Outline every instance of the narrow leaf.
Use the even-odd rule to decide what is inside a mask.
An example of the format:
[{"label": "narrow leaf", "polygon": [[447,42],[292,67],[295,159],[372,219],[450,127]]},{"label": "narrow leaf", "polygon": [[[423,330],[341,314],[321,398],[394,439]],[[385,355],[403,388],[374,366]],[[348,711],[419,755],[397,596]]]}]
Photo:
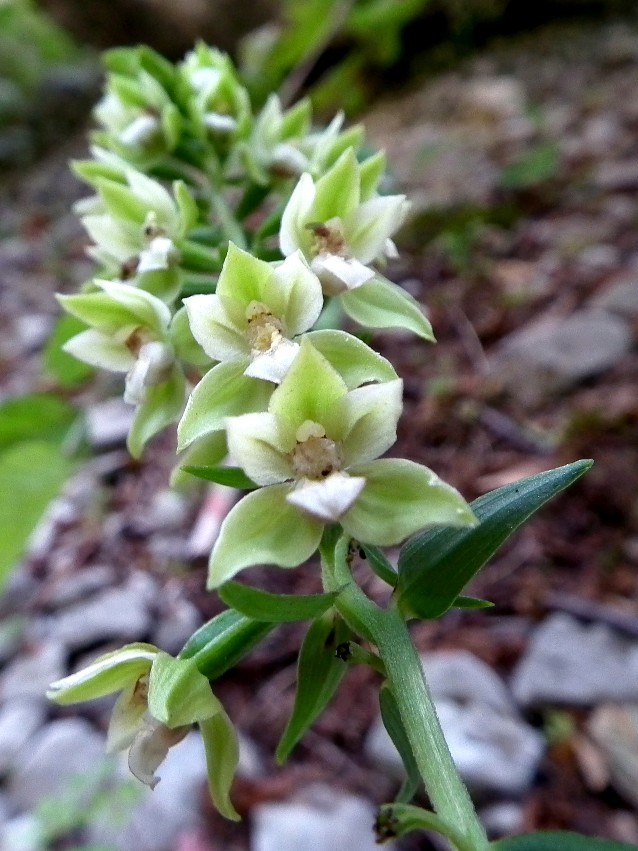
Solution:
[{"label": "narrow leaf", "polygon": [[248,652],[274,629],[276,624],[256,621],[230,609],[224,611],[198,629],[185,644],[179,654],[179,658],[186,659],[193,658],[200,672],[212,681],[237,664]]},{"label": "narrow leaf", "polygon": [[408,803],[415,795],[421,784],[421,779],[418,767],[404,727],[396,700],[388,685],[384,684],[380,691],[379,698],[382,721],[403,761],[407,777],[396,799],[402,803]]},{"label": "narrow leaf", "polygon": [[311,624],[301,647],[298,664],[297,690],[293,710],[276,752],[277,761],[281,764],[285,762],[291,751],[323,711],[333,696],[347,669],[347,665],[337,658],[335,654],[337,646],[351,638],[351,633],[343,621],[334,612],[328,612]]},{"label": "narrow leaf", "polygon": [[453,608],[470,609],[483,609],[493,607],[495,604],[490,601],[479,598],[475,598],[470,596],[464,596],[462,595],[457,597],[453,604]]},{"label": "narrow leaf", "polygon": [[202,479],[226,486],[244,490],[255,490],[258,486],[238,467],[216,466],[199,466],[187,465],[181,468],[185,472]]},{"label": "narrow leaf", "polygon": [[636,851],[638,846],[608,840],[585,836],[570,832],[550,831],[511,837],[494,842],[489,847],[495,851]]},{"label": "narrow leaf", "polygon": [[381,549],[373,545],[363,544],[362,549],[368,563],[372,571],[384,581],[392,587],[395,588],[398,580],[398,574]]},{"label": "narrow leaf", "polygon": [[270,593],[233,581],[224,584],[218,591],[220,597],[228,605],[246,616],[259,621],[281,623],[308,620],[322,616],[330,607],[339,593],[329,593],[310,595],[287,595]]},{"label": "narrow leaf", "polygon": [[476,527],[456,529],[444,528],[430,530],[416,535],[402,547],[399,558],[399,606],[407,615],[425,619],[437,618],[446,612],[454,603],[466,585],[516,529],[548,501],[575,481],[589,469],[593,462],[589,460],[583,460],[524,479],[491,492],[474,501],[470,507],[480,522]]}]

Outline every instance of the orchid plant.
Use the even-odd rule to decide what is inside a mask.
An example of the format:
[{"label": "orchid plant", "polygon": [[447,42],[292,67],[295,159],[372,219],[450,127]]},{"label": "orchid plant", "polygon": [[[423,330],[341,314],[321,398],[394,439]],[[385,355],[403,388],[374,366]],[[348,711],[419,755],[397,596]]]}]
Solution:
[{"label": "orchid plant", "polygon": [[[96,194],[77,205],[100,269],[78,294],[60,296],[61,305],[87,327],[65,344],[68,352],[92,365],[124,375],[124,400],[136,408],[128,449],[138,458],[154,435],[176,423],[180,456],[176,479],[187,473],[248,491],[227,516],[210,556],[208,587],[217,591],[229,608],[197,631],[175,658],[148,644],[129,644],[50,686],[49,698],[63,705],[119,692],[108,734],[109,749],[128,749],[132,774],[153,788],[165,753],[195,724],[203,732],[212,800],[224,817],[239,818],[230,797],[237,760],[237,740],[233,724],[210,686],[281,622],[306,619],[311,624],[300,652],[296,705],[277,752],[282,762],[329,702],[349,664],[369,664],[381,675],[380,702],[383,719],[405,762],[407,779],[395,802],[381,807],[377,827],[379,841],[418,829],[436,831],[457,851],[612,847],[553,833],[525,846],[515,839],[490,844],[445,743],[408,627],[409,620],[439,617],[452,607],[483,607],[490,604],[463,594],[466,585],[516,527],[586,470],[591,462],[577,462],[487,494],[469,506],[460,493],[427,468],[406,459],[380,457],[393,446],[402,409],[402,382],[391,363],[356,335],[360,329],[399,328],[432,343],[434,336],[421,305],[384,275],[385,263],[397,253],[393,238],[410,208],[404,195],[382,193],[385,157],[362,152],[363,128],[344,129],[341,115],[324,130],[314,129],[306,100],[285,111],[274,94],[256,114],[230,58],[202,44],[175,66],[144,47],[108,52],[106,95],[97,107],[92,159],[74,165]],[[277,596],[232,578],[257,563],[292,569],[319,555],[323,594]],[[361,557],[388,588],[386,605],[375,604],[358,585],[350,566]],[[382,548],[401,546],[397,570]],[[431,810],[409,803],[426,791]]]}]

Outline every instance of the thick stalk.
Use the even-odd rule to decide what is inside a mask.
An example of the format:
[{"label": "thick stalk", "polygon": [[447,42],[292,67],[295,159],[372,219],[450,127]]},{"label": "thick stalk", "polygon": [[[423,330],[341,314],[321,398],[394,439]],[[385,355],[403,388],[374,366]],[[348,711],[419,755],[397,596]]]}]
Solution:
[{"label": "thick stalk", "polygon": [[354,629],[375,644],[385,665],[388,682],[397,704],[421,776],[433,807],[443,821],[454,826],[463,843],[456,843],[458,851],[485,851],[488,847],[488,841],[465,786],[459,775],[444,737],[424,675],[420,660],[412,642],[407,625],[399,611],[393,607],[383,611],[368,598],[354,581],[347,564],[347,543],[343,537],[334,549],[322,548],[322,559],[324,590],[341,591],[334,604],[346,622]]}]

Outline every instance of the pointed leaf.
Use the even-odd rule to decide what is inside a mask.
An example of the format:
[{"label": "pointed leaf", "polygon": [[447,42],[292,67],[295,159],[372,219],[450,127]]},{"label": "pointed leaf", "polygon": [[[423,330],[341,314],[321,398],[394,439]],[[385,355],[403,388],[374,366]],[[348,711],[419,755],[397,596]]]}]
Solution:
[{"label": "pointed leaf", "polygon": [[329,609],[338,595],[336,592],[310,595],[294,594],[290,595],[270,593],[231,581],[224,584],[219,590],[219,595],[226,604],[247,616],[260,621],[281,623],[310,620],[320,616]]},{"label": "pointed leaf", "polygon": [[236,820],[240,819],[230,800],[229,794],[239,761],[239,749],[237,735],[231,721],[221,705],[220,710],[211,718],[199,723],[205,747],[209,789],[214,805],[223,816],[231,820]]},{"label": "pointed leaf", "polygon": [[301,648],[298,663],[297,688],[293,711],[277,748],[276,757],[279,764],[283,764],[295,746],[327,706],[334,695],[347,669],[347,665],[335,656],[337,646],[349,640],[352,636],[347,626],[334,612],[327,612],[310,626]]},{"label": "pointed leaf", "polygon": [[398,580],[398,575],[395,569],[380,549],[374,546],[367,544],[361,546],[370,567],[376,575],[392,587],[395,588]]},{"label": "pointed leaf", "polygon": [[225,672],[236,665],[258,643],[275,628],[276,624],[256,621],[233,610],[225,610],[198,629],[188,640],[178,655],[181,658],[194,660],[198,668],[209,680],[214,681]]},{"label": "pointed leaf", "polygon": [[549,500],[570,485],[591,467],[593,461],[583,460],[523,480],[500,488],[475,500],[471,507],[480,522],[478,526],[468,529],[435,529],[417,535],[403,546],[399,558],[399,606],[406,614],[425,619],[439,617],[452,606],[464,587],[516,529]]},{"label": "pointed leaf", "polygon": [[495,851],[635,851],[638,846],[619,842],[581,835],[571,832],[549,831],[511,837],[491,843],[489,847]]},{"label": "pointed leaf", "polygon": [[407,777],[397,799],[404,803],[409,802],[414,796],[421,785],[421,776],[406,732],[404,727],[396,700],[388,685],[384,683],[379,694],[379,700],[382,720],[385,728],[401,757],[406,771]]},{"label": "pointed leaf", "polygon": [[484,599],[461,595],[456,598],[453,604],[452,608],[471,609],[481,609],[490,608],[494,606],[492,602]]},{"label": "pointed leaf", "polygon": [[239,467],[217,466],[194,466],[188,465],[181,468],[184,471],[199,478],[229,487],[236,488],[242,490],[255,490],[258,486]]}]

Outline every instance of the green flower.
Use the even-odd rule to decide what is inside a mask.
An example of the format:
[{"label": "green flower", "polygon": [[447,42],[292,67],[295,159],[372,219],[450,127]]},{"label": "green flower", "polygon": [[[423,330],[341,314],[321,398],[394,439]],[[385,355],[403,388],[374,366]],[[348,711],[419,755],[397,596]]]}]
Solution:
[{"label": "green flower", "polygon": [[200,728],[205,746],[210,792],[217,809],[229,819],[239,818],[228,796],[238,761],[238,748],[235,730],[222,705],[212,692],[208,679],[200,673],[193,661],[173,658],[150,644],[134,643],[100,657],[87,667],[59,681],[52,683],[47,692],[48,698],[62,705],[91,700],[120,691],[112,713],[107,735],[107,752],[128,750],[129,769],[141,781],[153,789],[160,779],[155,773],[171,747],[181,741],[196,723]]},{"label": "green flower", "polygon": [[124,400],[128,403],[136,406],[136,414],[128,439],[128,447],[134,457],[140,457],[146,442],[165,427],[179,418],[184,408],[186,384],[182,368],[176,359],[171,336],[171,311],[160,299],[147,292],[119,282],[95,280],[98,291],[57,297],[64,308],[90,327],[71,338],[63,347],[66,352],[93,366],[110,371],[126,374]]},{"label": "green flower", "polygon": [[417,302],[405,291],[379,276],[371,264],[386,257],[397,256],[391,237],[403,222],[408,204],[404,195],[380,196],[374,194],[383,157],[373,157],[359,165],[351,147],[343,153],[332,167],[316,183],[309,173],[303,173],[283,213],[279,237],[281,253],[286,256],[300,249],[321,281],[325,295],[339,297],[344,311],[356,321],[370,327],[404,327],[429,340],[433,339],[432,331]]},{"label": "green flower", "polygon": [[290,568],[304,562],[317,549],[325,524],[340,523],[345,531],[362,542],[392,546],[428,524],[465,525],[474,523],[474,515],[458,492],[438,479],[432,471],[406,460],[378,459],[396,440],[396,426],[402,407],[400,379],[348,390],[345,381],[305,337],[301,350],[280,386],[272,393],[267,412],[248,414],[226,420],[229,454],[262,489],[250,493],[235,506],[223,524],[209,562],[209,587],[216,588],[245,567],[264,562]]}]

